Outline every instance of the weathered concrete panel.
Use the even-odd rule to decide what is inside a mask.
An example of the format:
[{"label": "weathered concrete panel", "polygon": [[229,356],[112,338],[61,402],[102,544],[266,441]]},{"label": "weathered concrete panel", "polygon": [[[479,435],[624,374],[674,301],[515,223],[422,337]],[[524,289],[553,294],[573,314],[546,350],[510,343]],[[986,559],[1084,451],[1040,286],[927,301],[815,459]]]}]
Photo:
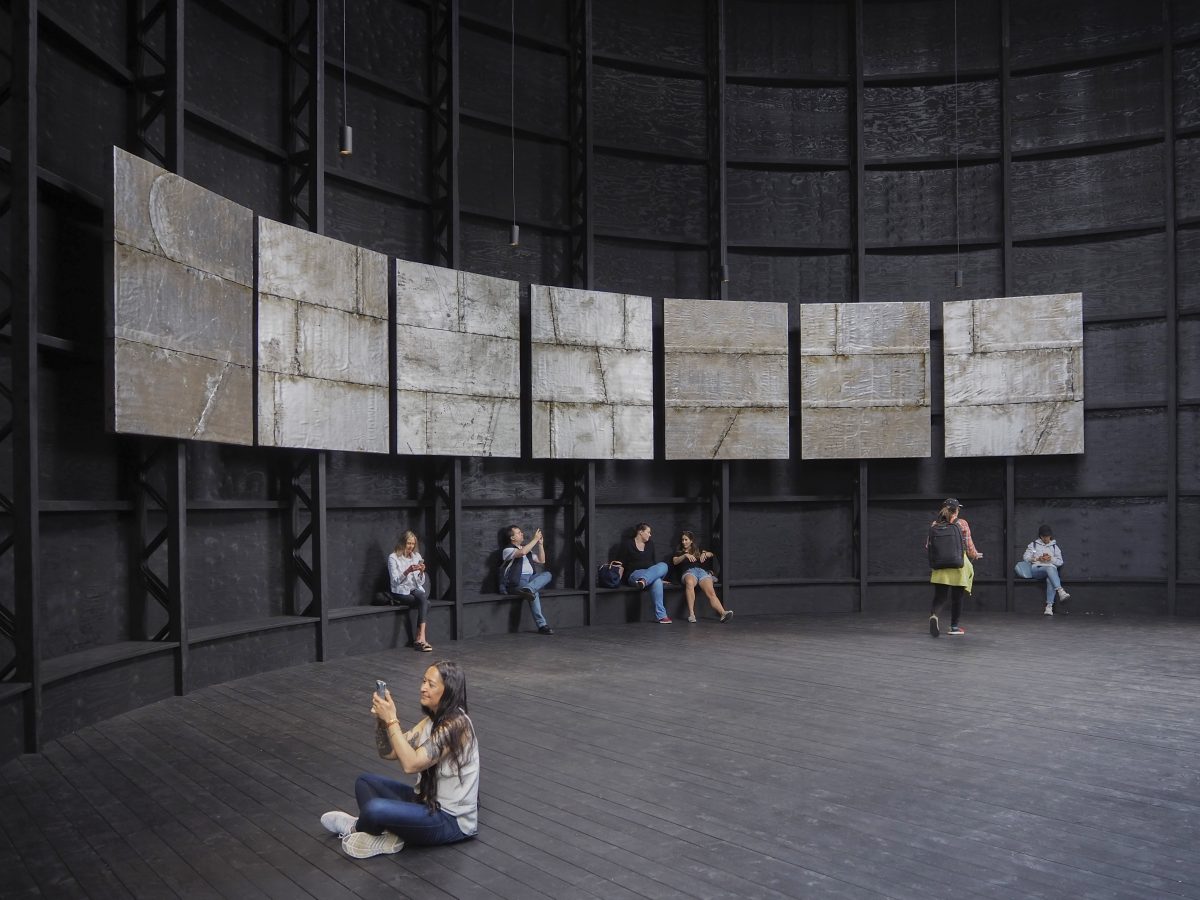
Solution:
[{"label": "weathered concrete panel", "polygon": [[668,352],[665,361],[665,391],[667,407],[705,407],[730,410],[754,407],[783,410],[786,418],[788,403],[788,359],[786,352],[767,355],[744,353],[672,353]]},{"label": "weathered concrete panel", "polygon": [[787,448],[789,443],[789,423],[786,409],[689,407],[683,406],[669,406],[664,410],[669,451],[674,447],[676,455],[667,458],[716,459],[775,459],[780,447]]},{"label": "weathered concrete panel", "polygon": [[[802,459],[860,459],[910,457],[930,457],[931,449],[929,408],[910,406],[844,408],[832,407],[803,409]],[[881,442],[878,435],[889,434],[888,443]]]},{"label": "weathered concrete panel", "polygon": [[135,432],[191,439],[247,444],[246,436],[253,434],[252,369],[247,367],[117,337],[113,348],[115,367],[119,375],[115,383],[115,402],[123,423],[153,423],[154,430]]},{"label": "weathered concrete panel", "polygon": [[952,415],[947,408],[945,444],[947,457],[1070,454],[1083,452],[1083,433],[1084,405],[1082,400],[1057,402],[958,406]]},{"label": "weathered concrete panel", "polygon": [[397,389],[482,397],[520,398],[519,347],[515,341],[480,335],[404,325],[397,325],[398,352]]},{"label": "weathered concrete panel", "polygon": [[725,353],[788,353],[788,308],[786,303],[756,302],[748,301],[736,302],[705,300],[665,299],[664,304],[664,339],[666,353],[711,351]]},{"label": "weathered concrete panel", "polygon": [[253,363],[253,212],[115,147],[113,169],[111,272],[106,309],[108,347],[106,368],[108,421],[114,431],[245,444],[253,443],[253,396],[247,389]]},{"label": "weathered concrete panel", "polygon": [[402,390],[396,393],[396,410],[399,435],[399,452],[403,454],[420,454],[482,456],[512,455],[509,451],[498,455],[496,447],[520,448],[520,399],[459,396],[441,392],[426,392]]},{"label": "weathered concrete panel", "polygon": [[782,303],[670,299],[663,300],[666,457],[670,459],[709,458],[728,459],[762,458],[787,459],[789,452],[788,308]]},{"label": "weathered concrete panel", "polygon": [[803,397],[810,398],[803,408],[843,408],[912,406],[914,398],[926,397],[930,378],[927,366],[927,355],[874,353],[844,356],[801,356],[801,388]]},{"label": "weathered concrete panel", "polygon": [[531,322],[533,343],[653,351],[652,310],[649,297],[533,285],[531,289]]},{"label": "weathered concrete panel", "polygon": [[637,459],[653,456],[653,383],[651,302],[647,297],[536,286],[531,286],[532,337],[533,456],[555,458]]},{"label": "weathered concrete panel", "polygon": [[1066,454],[1084,452],[1082,295],[1077,293],[951,302],[944,304],[945,442],[946,457]]},{"label": "weathered concrete panel", "polygon": [[1081,347],[1083,342],[1082,293],[954,301],[944,305],[944,349],[947,354],[974,354],[1009,351],[1022,351],[1043,348]]},{"label": "weathered concrete panel", "polygon": [[806,304],[801,307],[800,345],[802,459],[901,458],[930,456],[930,438],[929,304],[907,302],[901,303]]},{"label": "weathered concrete panel", "polygon": [[261,217],[259,223],[259,292],[386,320],[388,314],[387,259],[385,255]]},{"label": "weathered concrete panel", "polygon": [[920,354],[929,352],[929,319],[927,303],[898,303],[803,304],[800,308],[801,324],[801,354],[806,355],[851,355],[881,353],[904,354]]},{"label": "weathered concrete panel", "polygon": [[268,446],[293,447],[384,453],[388,452],[388,391],[386,387],[368,386],[327,380],[259,371],[259,444]]},{"label": "weathered concrete panel", "polygon": [[259,219],[259,370],[258,441],[264,445],[339,450],[389,451],[388,392],[387,258],[383,255],[266,219]]},{"label": "weathered concrete panel", "polygon": [[400,260],[396,261],[397,379],[395,403],[399,453],[481,456],[520,456],[520,317],[518,282]]},{"label": "weathered concrete panel", "polygon": [[533,430],[533,456],[543,458],[608,459],[648,459],[653,457],[653,407],[615,407],[607,405],[535,401],[532,406]]}]

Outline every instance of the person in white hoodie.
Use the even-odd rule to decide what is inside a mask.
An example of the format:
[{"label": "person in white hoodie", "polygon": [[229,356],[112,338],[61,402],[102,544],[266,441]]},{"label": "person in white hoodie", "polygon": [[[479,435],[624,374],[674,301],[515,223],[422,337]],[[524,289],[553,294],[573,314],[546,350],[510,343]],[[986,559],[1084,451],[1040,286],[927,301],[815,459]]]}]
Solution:
[{"label": "person in white hoodie", "polygon": [[1046,603],[1043,615],[1050,616],[1054,615],[1056,601],[1060,615],[1067,612],[1064,605],[1071,596],[1063,587],[1058,569],[1063,565],[1063,556],[1049,525],[1044,524],[1039,527],[1038,538],[1027,546],[1023,556],[1024,561],[1030,565],[1031,578],[1046,581]]}]

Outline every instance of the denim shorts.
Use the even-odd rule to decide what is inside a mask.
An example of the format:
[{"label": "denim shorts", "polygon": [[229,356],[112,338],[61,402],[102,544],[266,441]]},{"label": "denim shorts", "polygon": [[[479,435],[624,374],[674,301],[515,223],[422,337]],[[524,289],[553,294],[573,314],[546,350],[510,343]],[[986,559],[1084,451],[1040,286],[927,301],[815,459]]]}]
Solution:
[{"label": "denim shorts", "polygon": [[706,578],[710,579],[714,577],[712,573],[698,566],[694,566],[684,571],[684,576],[691,575],[697,579],[697,582],[701,581]]}]

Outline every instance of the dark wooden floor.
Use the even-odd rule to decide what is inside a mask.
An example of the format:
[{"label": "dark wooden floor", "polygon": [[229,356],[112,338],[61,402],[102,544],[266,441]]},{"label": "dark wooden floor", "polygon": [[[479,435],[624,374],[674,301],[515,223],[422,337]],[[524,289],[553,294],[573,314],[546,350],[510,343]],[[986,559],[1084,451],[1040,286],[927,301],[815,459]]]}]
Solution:
[{"label": "dark wooden floor", "polygon": [[466,666],[483,761],[481,832],[476,841],[361,861],[346,858],[317,823],[321,811],[352,807],[351,785],[358,771],[388,769],[375,755],[367,704],[375,677],[389,680],[411,722],[419,673],[431,657],[404,650],[272,673],[169,700],[87,729],[0,769],[0,892],[4,897],[465,898],[727,898],[1200,897],[1200,624],[1186,621],[974,616],[967,637],[931,639],[919,617],[742,618],[729,625],[643,625],[478,639],[445,649]]}]

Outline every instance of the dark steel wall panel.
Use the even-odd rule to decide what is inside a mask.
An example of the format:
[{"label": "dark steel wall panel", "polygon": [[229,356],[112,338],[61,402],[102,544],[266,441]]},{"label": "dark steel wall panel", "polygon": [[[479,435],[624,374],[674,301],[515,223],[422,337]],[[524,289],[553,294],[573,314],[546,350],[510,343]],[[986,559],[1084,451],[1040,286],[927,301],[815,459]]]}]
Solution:
[{"label": "dark steel wall panel", "polygon": [[[598,237],[594,241],[594,289],[657,296],[704,297],[707,293],[707,248],[673,247],[648,243],[654,238],[622,240]],[[703,183],[703,171],[697,167],[695,173]],[[598,197],[602,192],[598,181],[596,193]]]},{"label": "dark steel wall panel", "polygon": [[1122,53],[1162,39],[1162,23],[1160,5],[1155,3],[1131,3],[1126,0],[1060,0],[1051,4],[1039,0],[1012,0],[1011,48],[1013,68],[1047,65],[1078,57]]},{"label": "dark steel wall panel", "polygon": [[[460,177],[460,193],[464,209],[487,212],[503,224],[506,238],[512,212],[512,144],[508,131],[464,121],[461,133],[464,148]],[[565,230],[568,186],[568,152],[565,143],[529,139],[519,133],[516,139],[516,180],[518,221],[539,223]],[[505,240],[503,250],[511,255],[512,251]]]},{"label": "dark steel wall panel", "polygon": [[282,533],[282,512],[192,510],[188,516],[185,581],[189,586],[189,625],[191,629],[280,615],[284,614],[285,548]]},{"label": "dark steel wall panel", "polygon": [[[863,210],[866,218],[866,240],[870,246],[889,246],[927,242],[953,246],[955,242],[955,172],[952,166],[946,168],[873,171],[866,172]],[[963,242],[997,241],[1001,234],[1001,177],[999,167],[994,164],[962,165],[958,175],[959,186],[958,233]]]},{"label": "dark steel wall panel", "polygon": [[704,3],[679,3],[672,0],[605,0],[596,10],[594,25],[594,50],[597,55],[613,55],[629,60],[651,61],[660,64],[702,69],[704,65],[705,37]]},{"label": "dark steel wall panel", "polygon": [[[510,38],[508,34],[481,34],[464,23],[462,27],[460,53],[472,63],[463,67],[460,102],[464,117],[479,115],[501,124],[507,140],[510,115],[510,83],[513,91],[512,101],[515,105],[517,128],[564,137],[567,129],[567,88],[568,66],[565,53],[517,43],[515,59],[515,79],[510,79]],[[464,135],[462,146],[463,153],[473,152],[471,143]],[[557,39],[565,41],[565,33]],[[503,26],[507,33],[507,19]]]},{"label": "dark steel wall panel", "polygon": [[[940,329],[941,321],[940,301],[962,299],[966,297],[991,297],[1004,296],[1003,279],[1003,261],[998,248],[967,249],[957,256],[952,247],[934,252],[914,253],[868,252],[865,262],[866,274],[862,300],[872,302],[933,302],[931,308],[931,325]],[[962,289],[954,287],[954,271],[960,267],[964,272]]]},{"label": "dark steel wall panel", "polygon": [[727,176],[729,240],[734,243],[791,245],[840,248],[849,247],[851,217],[848,205],[850,179],[846,171],[791,172],[732,169]]},{"label": "dark steel wall panel", "polygon": [[851,578],[854,573],[854,544],[851,539],[851,520],[844,502],[815,502],[785,506],[770,504],[736,503],[731,510],[731,522],[726,539],[729,555],[738,562],[737,578],[752,581],[759,579]]},{"label": "dark steel wall panel", "polygon": [[731,283],[730,297],[737,300],[774,301],[796,298],[798,302],[828,302],[829,298],[847,296],[850,289],[852,263],[847,253],[826,253],[807,255],[798,255],[786,250],[754,252],[745,250],[732,249],[728,252]]},{"label": "dark steel wall panel", "polygon": [[1085,437],[1086,453],[1081,457],[1048,457],[1016,460],[1016,493],[1023,498],[1071,496],[1077,494],[1087,496],[1134,494],[1156,495],[1164,493],[1168,478],[1166,442],[1152,437],[1164,434],[1170,425],[1164,410],[1160,408],[1093,412],[1087,413],[1085,419]]},{"label": "dark steel wall panel", "polygon": [[850,68],[848,21],[843,0],[798,4],[790,0],[728,0],[726,16],[728,67],[730,73],[753,73],[776,77],[803,76],[845,76]]},{"label": "dark steel wall panel", "polygon": [[[955,3],[951,0],[906,0],[898,3],[887,0],[867,0],[864,4],[864,73],[868,76],[908,76],[914,74],[949,73],[953,70],[955,51]],[[998,64],[998,47],[995,37],[998,28],[997,7],[994,3],[957,4],[957,56],[960,69],[992,68]]]},{"label": "dark steel wall panel", "polygon": [[849,101],[847,88],[840,86],[819,86],[815,87],[741,84],[727,85],[726,95],[727,152],[734,161],[745,158],[758,162],[770,161],[789,162],[808,159],[845,163],[849,158]]},{"label": "dark steel wall panel", "polygon": [[461,242],[462,268],[467,271],[488,273],[494,276],[513,279],[528,283],[551,284],[563,280],[563,272],[567,270],[569,255],[569,240],[566,234],[558,231],[545,231],[528,224],[521,224],[520,248],[515,250],[509,246],[509,223],[492,219],[479,220],[464,216],[461,225]]},{"label": "dark steel wall panel", "polygon": [[1161,404],[1166,402],[1166,380],[1169,370],[1163,352],[1166,328],[1162,321],[1087,326],[1085,332],[1086,353],[1084,360],[1085,404],[1090,407],[1098,403]]},{"label": "dark steel wall panel", "polygon": [[[943,161],[954,156],[956,148],[962,156],[998,154],[1000,141],[999,86],[994,80],[962,81],[955,96],[954,84],[867,86],[864,91],[864,148],[866,161],[870,163],[886,163],[896,159]],[[957,111],[957,145],[955,138],[955,112]]]}]

